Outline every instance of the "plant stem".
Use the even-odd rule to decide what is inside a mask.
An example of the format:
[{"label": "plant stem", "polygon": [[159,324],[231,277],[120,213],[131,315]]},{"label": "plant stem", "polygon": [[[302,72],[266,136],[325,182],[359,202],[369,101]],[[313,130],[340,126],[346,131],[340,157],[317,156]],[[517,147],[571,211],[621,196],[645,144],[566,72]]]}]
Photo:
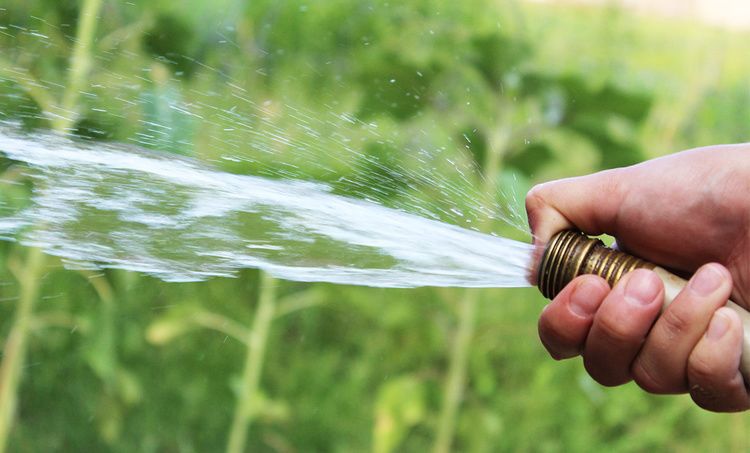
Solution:
[{"label": "plant stem", "polygon": [[38,106],[45,114],[49,114],[55,106],[55,100],[39,81],[33,76],[29,70],[13,66],[12,62],[0,56],[0,74],[16,83]]},{"label": "plant stem", "polygon": [[[449,359],[449,370],[443,393],[441,413],[440,412],[433,453],[447,453],[451,451],[460,403],[463,398],[468,370],[469,352],[476,327],[476,323],[480,292],[475,289],[464,291],[459,303],[458,325],[453,342]],[[496,127],[496,133],[491,137],[487,162],[484,171],[484,177],[482,185],[482,194],[486,199],[488,205],[495,196],[495,186],[503,152],[507,147],[511,132],[507,126]],[[482,224],[483,229],[489,228],[489,224]]]},{"label": "plant stem", "polygon": [[247,437],[247,430],[251,421],[257,410],[257,396],[266,347],[271,325],[276,307],[276,280],[266,273],[261,273],[259,296],[252,327],[247,340],[247,351],[240,389],[226,449],[227,453],[240,453],[244,451]]},{"label": "plant stem", "polygon": [[[100,311],[96,329],[94,334],[96,339],[91,355],[90,364],[95,372],[102,380],[106,387],[113,387],[115,382],[116,364],[116,352],[115,317],[116,305],[114,291],[104,274],[94,274],[83,270],[82,274],[92,286],[99,297],[100,303],[99,309]],[[99,357],[98,361],[94,357]],[[103,356],[107,358],[102,360]]]},{"label": "plant stem", "polygon": [[[25,267],[19,275],[20,295],[15,317],[5,344],[0,373],[0,453],[4,453],[7,447],[8,439],[15,415],[22,368],[24,364],[29,333],[33,323],[33,310],[41,284],[41,274],[45,264],[45,257],[41,249],[29,248]],[[96,18],[101,7],[102,0],[85,0],[79,17],[75,48],[72,55],[69,80],[62,98],[62,109],[70,114],[63,118],[59,118],[51,124],[56,131],[64,133],[73,125],[77,118],[76,108],[81,89],[89,73],[91,62],[91,50],[96,24]],[[44,96],[41,99],[48,109],[52,102]]]},{"label": "plant stem", "polygon": [[438,424],[436,439],[433,449],[434,453],[447,453],[451,450],[451,446],[454,434],[458,410],[464,391],[468,362],[468,355],[476,324],[476,316],[479,291],[464,291],[460,304],[460,309],[457,329],[452,347],[447,381],[444,389],[441,412]]},{"label": "plant stem", "polygon": [[97,20],[102,4],[102,0],[84,0],[83,5],[79,14],[75,45],[71,59],[68,81],[62,99],[61,106],[62,112],[52,123],[53,129],[64,133],[68,132],[78,119],[78,99],[90,72],[92,62],[91,49],[93,43]]},{"label": "plant stem", "polygon": [[44,256],[41,250],[37,248],[29,248],[26,264],[19,279],[20,289],[20,295],[14,321],[4,347],[2,365],[0,365],[0,453],[4,452],[7,447],[8,438],[16,410],[21,373],[25,359],[26,347],[33,314],[33,307],[39,292],[41,275],[44,267]]}]

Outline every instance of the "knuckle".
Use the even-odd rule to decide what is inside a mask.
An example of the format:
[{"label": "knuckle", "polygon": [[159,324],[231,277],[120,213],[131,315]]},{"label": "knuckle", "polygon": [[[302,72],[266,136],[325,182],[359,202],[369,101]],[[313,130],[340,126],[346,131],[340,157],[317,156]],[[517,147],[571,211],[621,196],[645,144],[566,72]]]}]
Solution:
[{"label": "knuckle", "polygon": [[[603,171],[599,173],[600,189],[604,193],[606,193],[609,201],[607,204],[600,207],[602,211],[602,217],[612,219],[613,225],[619,225],[619,217],[628,192],[625,186],[629,178],[622,176],[628,168],[616,168]],[[600,225],[600,230],[604,227]]]},{"label": "knuckle", "polygon": [[637,358],[634,362],[631,371],[633,379],[639,387],[647,392],[656,394],[665,393],[669,391],[668,387],[655,369],[654,365],[645,359]]},{"label": "knuckle", "polygon": [[526,198],[526,202],[527,206],[531,204],[535,206],[540,203],[544,203],[544,201],[541,194],[544,190],[545,183],[541,183],[543,184],[538,184],[532,187],[528,192]]},{"label": "knuckle", "polygon": [[688,374],[690,381],[702,384],[713,381],[715,378],[715,365],[706,359],[705,357],[693,355],[688,362]]},{"label": "knuckle", "polygon": [[688,314],[676,308],[674,309],[665,311],[660,318],[660,323],[665,332],[666,336],[668,340],[675,340],[680,337],[689,330],[692,324],[692,320]]},{"label": "knuckle", "polygon": [[549,204],[545,199],[545,195],[548,189],[550,183],[543,183],[535,186],[530,189],[526,196],[525,203],[526,208],[527,212],[531,214],[538,211]]},{"label": "knuckle", "polygon": [[630,327],[614,317],[608,316],[605,315],[596,320],[599,329],[606,339],[606,341],[614,345],[627,345],[636,342],[641,343],[643,339],[635,335]]},{"label": "knuckle", "polygon": [[747,392],[747,387],[745,384],[744,378],[742,376],[738,371],[734,376],[729,379],[728,385],[730,388],[734,388],[743,389]]}]

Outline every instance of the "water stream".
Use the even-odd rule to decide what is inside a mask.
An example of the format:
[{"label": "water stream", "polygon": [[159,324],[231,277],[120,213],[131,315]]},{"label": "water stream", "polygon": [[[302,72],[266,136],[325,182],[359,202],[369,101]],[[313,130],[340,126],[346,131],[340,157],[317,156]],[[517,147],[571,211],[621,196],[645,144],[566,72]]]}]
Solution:
[{"label": "water stream", "polygon": [[67,266],[81,268],[117,268],[146,273],[168,281],[194,281],[216,276],[231,276],[240,268],[260,268],[282,279],[386,287],[446,286],[475,287],[527,287],[532,245],[490,235],[383,206],[375,202],[335,195],[326,184],[296,180],[239,175],[219,171],[199,162],[128,145],[74,141],[51,134],[25,134],[12,127],[0,124],[0,153],[17,163],[34,180],[32,196],[21,207],[6,195],[0,205],[0,238],[43,248],[47,253],[61,257]]}]

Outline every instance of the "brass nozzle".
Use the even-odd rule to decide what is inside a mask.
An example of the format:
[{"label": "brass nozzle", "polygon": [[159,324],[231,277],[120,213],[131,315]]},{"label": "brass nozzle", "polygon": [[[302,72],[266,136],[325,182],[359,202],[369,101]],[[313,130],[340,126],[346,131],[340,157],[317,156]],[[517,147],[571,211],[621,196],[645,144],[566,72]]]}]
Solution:
[{"label": "brass nozzle", "polygon": [[592,274],[602,277],[613,287],[622,277],[634,269],[641,268],[653,269],[655,265],[622,252],[606,247],[603,242],[598,239],[590,238],[579,231],[562,231],[554,236],[547,245],[539,267],[538,276],[538,287],[545,297],[552,300],[570,282],[579,275]]},{"label": "brass nozzle", "polygon": [[[563,231],[553,237],[546,248],[538,270],[538,286],[543,295],[550,299],[556,297],[565,286],[577,276],[585,274],[594,274],[600,276],[613,286],[625,275],[635,269],[640,268],[653,269],[664,285],[664,297],[662,309],[666,309],[689,282],[670,273],[666,270],[648,262],[619,251],[608,248],[599,240],[590,238],[578,231]],[[742,352],[739,369],[746,383],[750,384],[750,312],[730,300],[725,305],[738,315],[742,323],[744,332],[743,337]]]}]

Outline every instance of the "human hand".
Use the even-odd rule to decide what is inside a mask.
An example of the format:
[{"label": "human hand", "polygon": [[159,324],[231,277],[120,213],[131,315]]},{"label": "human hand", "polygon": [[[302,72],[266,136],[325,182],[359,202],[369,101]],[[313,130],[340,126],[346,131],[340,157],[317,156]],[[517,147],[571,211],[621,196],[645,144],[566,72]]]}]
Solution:
[{"label": "human hand", "polygon": [[750,230],[750,145],[735,145],[692,150],[630,167],[544,184],[531,190],[527,198],[527,211],[536,243],[545,244],[556,232],[574,227],[592,235],[607,233],[615,236],[620,249],[682,273],[692,273],[703,263],[715,263],[701,267],[689,284],[659,318],[664,289],[660,279],[651,271],[639,270],[628,275],[611,291],[606,282],[596,276],[582,276],[570,283],[542,313],[539,323],[540,338],[552,356],[559,359],[582,355],[588,373],[602,385],[615,386],[634,380],[644,389],[653,393],[690,393],[697,405],[713,411],[736,411],[750,408],[750,396],[738,370],[743,332],[738,315],[723,306],[731,295],[734,301],[747,308],[750,292],[750,246],[748,239]]}]

